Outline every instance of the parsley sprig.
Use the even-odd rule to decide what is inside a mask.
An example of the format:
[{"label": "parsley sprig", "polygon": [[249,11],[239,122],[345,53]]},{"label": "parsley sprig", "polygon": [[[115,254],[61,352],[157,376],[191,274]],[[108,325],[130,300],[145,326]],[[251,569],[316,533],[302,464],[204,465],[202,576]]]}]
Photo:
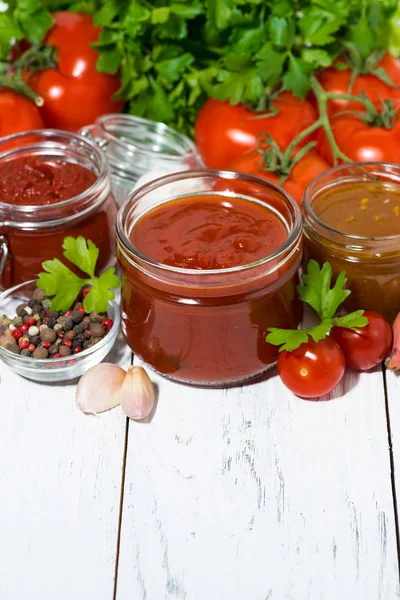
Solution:
[{"label": "parsley sprig", "polygon": [[296,289],[299,299],[309,305],[318,315],[320,322],[317,326],[307,329],[301,329],[289,330],[269,327],[266,341],[273,345],[280,346],[279,351],[293,351],[303,343],[307,343],[310,336],[316,343],[326,338],[332,327],[337,326],[355,330],[363,327],[368,324],[368,319],[363,316],[364,310],[358,310],[340,317],[335,316],[339,307],[350,294],[350,290],[344,289],[347,279],[344,271],[340,272],[333,287],[331,287],[332,269],[330,262],[325,262],[321,269],[315,260],[311,259],[308,264],[306,273],[302,275],[303,284],[298,285]]},{"label": "parsley sprig", "polygon": [[50,304],[50,308],[57,311],[67,311],[73,304],[83,287],[90,285],[90,290],[83,300],[83,306],[87,312],[106,312],[109,300],[115,299],[114,293],[110,290],[120,287],[120,280],[115,274],[115,268],[110,268],[96,278],[95,269],[99,254],[99,250],[93,242],[82,237],[75,238],[68,236],[63,241],[64,256],[84,273],[88,274],[88,278],[82,278],[77,275],[67,266],[58,259],[43,261],[42,266],[46,272],[41,272],[37,281],[37,287],[42,288],[47,296],[53,296]]}]

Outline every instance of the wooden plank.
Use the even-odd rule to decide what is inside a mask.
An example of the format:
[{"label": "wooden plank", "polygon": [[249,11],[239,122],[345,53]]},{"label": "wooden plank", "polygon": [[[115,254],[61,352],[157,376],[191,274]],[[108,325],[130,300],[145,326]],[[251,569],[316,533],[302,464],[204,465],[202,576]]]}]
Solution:
[{"label": "wooden plank", "polygon": [[[399,400],[400,394],[400,381],[399,374],[385,370],[386,391],[387,399],[387,422],[388,434],[390,445],[392,476],[392,483],[396,513],[398,538],[397,542],[400,551],[400,531],[399,526],[400,504],[400,412]],[[398,594],[400,598],[400,584]]]},{"label": "wooden plank", "polygon": [[273,372],[262,382],[228,390],[204,390],[177,385],[153,374],[159,390],[158,406],[152,419],[148,424],[130,422],[129,430],[117,591],[117,600],[267,600],[366,600],[395,599],[397,590],[398,567],[382,375],[379,369],[361,376],[350,372],[330,402],[309,402],[296,398],[285,389]]},{"label": "wooden plank", "polygon": [[[121,472],[124,454],[126,420],[119,408],[98,416],[84,416],[75,406],[75,385],[40,385],[22,378],[0,363],[0,399],[1,407],[0,430],[0,599],[5,600],[112,600],[113,596],[121,486]],[[130,362],[130,354],[119,344],[108,360],[126,365]]]}]

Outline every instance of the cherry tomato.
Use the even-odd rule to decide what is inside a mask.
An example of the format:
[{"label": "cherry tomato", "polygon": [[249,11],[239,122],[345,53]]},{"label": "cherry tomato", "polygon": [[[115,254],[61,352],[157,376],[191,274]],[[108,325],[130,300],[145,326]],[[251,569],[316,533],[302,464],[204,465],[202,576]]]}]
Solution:
[{"label": "cherry tomato", "polygon": [[46,126],[56,128],[74,131],[85,125],[93,123],[98,116],[106,113],[119,112],[122,108],[123,102],[111,100],[113,95],[120,88],[119,77],[97,72],[96,65],[98,54],[90,44],[97,41],[100,29],[93,25],[92,18],[88,15],[66,12],[57,12],[52,15],[56,22],[45,38],[45,43],[57,47],[58,53],[58,69],[49,69],[35,73],[29,80],[29,84],[44,100],[44,104],[40,110]]},{"label": "cherry tomato", "polygon": [[[398,162],[400,154],[400,115],[396,115],[395,123],[392,129],[388,129],[382,126],[373,126],[366,123],[357,115],[348,114],[336,114],[331,119],[331,125],[334,137],[339,148],[348,158],[355,162],[362,161],[371,162]],[[321,156],[331,165],[333,165],[333,158],[331,148],[324,131],[320,130],[318,134],[317,143],[317,149]]]},{"label": "cherry tomato", "polygon": [[338,327],[334,327],[331,332],[331,336],[334,338],[341,348],[348,366],[354,369],[362,371],[369,370],[382,362],[386,357],[390,350],[392,342],[392,330],[390,326],[383,316],[378,313],[371,311],[365,311],[364,316],[368,318],[369,323],[358,330],[354,330]]},{"label": "cherry tomato", "polygon": [[[329,93],[360,95],[362,90],[370,99],[374,103],[379,103],[382,99],[389,98],[400,99],[400,90],[385,83],[375,75],[373,73],[356,76],[350,90],[352,74],[351,69],[339,70],[334,65],[325,69],[318,75],[318,79],[323,88]],[[396,58],[387,52],[375,67],[384,69],[395,86],[400,86],[400,60]],[[356,102],[349,102],[343,99],[330,99],[328,102],[328,111],[331,115],[339,111],[348,110],[358,110],[362,104]]]},{"label": "cherry tomato", "polygon": [[[195,124],[195,140],[206,166],[210,168],[227,168],[233,161],[247,151],[255,148],[257,135],[262,132],[269,133],[281,149],[285,149],[296,135],[315,121],[317,117],[316,110],[308,100],[300,100],[288,92],[283,92],[271,103],[279,111],[277,115],[264,117],[252,111],[241,105],[232,105],[227,102],[222,102],[212,98],[208,99],[199,112]],[[307,137],[302,143],[308,142],[311,137]]]},{"label": "cherry tomato", "polygon": [[32,101],[25,97],[11,90],[2,88],[0,91],[0,137],[7,136],[16,133],[31,130],[44,128],[44,124],[38,109]]},{"label": "cherry tomato", "polygon": [[278,360],[278,372],[284,385],[296,395],[306,398],[317,398],[326,394],[333,390],[342,379],[345,369],[345,361],[343,353],[339,346],[331,337],[315,342],[310,338],[308,342],[300,345],[297,349],[290,352],[286,351],[280,352]]},{"label": "cherry tomato", "polygon": [[[306,188],[313,178],[330,168],[329,164],[322,158],[318,154],[315,150],[311,149],[294,165],[290,174],[282,186],[294,199],[300,206]],[[280,177],[276,174],[263,169],[262,157],[258,151],[254,150],[245,154],[233,161],[229,167],[230,170],[240,171],[259,176],[279,185]]]}]

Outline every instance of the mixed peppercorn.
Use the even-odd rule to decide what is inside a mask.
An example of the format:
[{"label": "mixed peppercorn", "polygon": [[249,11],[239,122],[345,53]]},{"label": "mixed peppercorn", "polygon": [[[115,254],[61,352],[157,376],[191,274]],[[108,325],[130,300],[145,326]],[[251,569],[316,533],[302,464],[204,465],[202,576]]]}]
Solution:
[{"label": "mixed peppercorn", "polygon": [[[6,316],[0,317],[0,345],[10,351],[22,356],[42,359],[67,357],[73,354],[77,354],[101,341],[113,326],[113,321],[104,313],[87,313],[81,301],[75,302],[72,308],[64,313],[58,312],[50,309],[51,299],[45,297],[43,290],[37,288],[34,292],[31,300],[19,305],[16,309],[16,316],[12,319]],[[89,290],[87,289],[82,291],[82,299]]]}]

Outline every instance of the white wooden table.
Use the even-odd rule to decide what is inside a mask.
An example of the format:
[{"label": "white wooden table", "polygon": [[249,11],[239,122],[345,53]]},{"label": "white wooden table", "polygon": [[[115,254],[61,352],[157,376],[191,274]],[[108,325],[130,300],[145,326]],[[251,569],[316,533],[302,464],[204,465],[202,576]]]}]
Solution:
[{"label": "white wooden table", "polygon": [[[97,417],[82,415],[74,405],[75,384],[46,386],[24,380],[0,363],[0,600],[395,600],[399,598],[399,535],[396,496],[400,497],[400,381],[394,374],[384,375],[381,369],[360,375],[349,373],[329,402],[310,402],[298,399],[284,388],[273,370],[262,382],[228,390],[204,390],[174,384],[152,374],[158,390],[158,403],[151,419],[144,423],[128,421],[119,408]],[[126,366],[132,358],[121,346],[113,359]]]}]

